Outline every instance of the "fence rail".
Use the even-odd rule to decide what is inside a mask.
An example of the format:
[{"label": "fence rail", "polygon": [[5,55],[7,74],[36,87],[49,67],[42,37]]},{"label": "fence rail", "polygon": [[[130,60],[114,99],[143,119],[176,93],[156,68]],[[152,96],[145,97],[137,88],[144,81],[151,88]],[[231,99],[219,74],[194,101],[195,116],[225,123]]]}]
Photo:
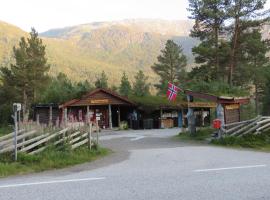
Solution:
[{"label": "fence rail", "polygon": [[243,135],[250,134],[259,134],[265,131],[270,130],[270,116],[257,116],[256,118],[240,122],[233,123],[224,125],[221,130],[223,135],[230,136],[242,137]]},{"label": "fence rail", "polygon": [[[96,131],[97,135],[96,140],[98,140],[98,133],[100,130],[96,123],[92,124],[91,122],[90,126],[78,127],[68,127],[61,130],[57,130],[53,129],[47,132],[40,132],[37,130],[29,130],[27,131],[24,129],[18,131],[17,142],[17,152],[24,152],[30,154],[35,154],[41,152],[46,149],[50,145],[56,146],[61,144],[66,143],[70,144],[72,149],[78,148],[88,142],[90,150],[96,141],[97,144],[99,142],[94,140],[96,139],[92,137],[92,133]],[[4,136],[0,137],[0,154],[8,152],[15,151],[14,134],[15,133],[11,133]]]}]

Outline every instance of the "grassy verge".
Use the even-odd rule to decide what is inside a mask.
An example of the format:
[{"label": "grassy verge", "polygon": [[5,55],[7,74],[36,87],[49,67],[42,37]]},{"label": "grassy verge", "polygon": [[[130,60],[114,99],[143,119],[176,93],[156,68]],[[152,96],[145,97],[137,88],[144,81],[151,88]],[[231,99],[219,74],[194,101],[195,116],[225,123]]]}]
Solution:
[{"label": "grassy verge", "polygon": [[[257,135],[249,134],[248,134],[241,137],[225,137],[218,139],[212,139],[209,143],[209,144],[228,147],[239,148],[246,148],[270,152],[270,131]],[[197,131],[196,135],[192,136],[191,136],[189,132],[184,132],[180,134],[176,137],[182,140],[189,141],[203,142],[206,143],[206,139],[211,137],[211,136],[215,130],[210,128],[205,128],[198,131]]]},{"label": "grassy verge", "polygon": [[226,137],[219,139],[215,139],[211,141],[211,144],[222,146],[243,148],[247,148],[259,150],[268,151],[270,152],[270,132],[266,132],[258,135],[249,134],[245,135],[242,137]]},{"label": "grassy verge", "polygon": [[42,171],[50,169],[57,169],[82,163],[89,162],[106,155],[110,152],[108,149],[100,148],[89,151],[87,147],[81,147],[75,150],[71,150],[69,146],[62,147],[61,149],[52,146],[48,148],[43,152],[39,154],[35,155],[22,154],[18,154],[18,161],[13,163],[11,154],[1,155],[0,162],[0,177],[3,177],[11,175],[19,174],[23,174]]},{"label": "grassy verge", "polygon": [[5,125],[0,125],[0,137],[4,135],[12,132],[13,130],[11,126]]},{"label": "grassy verge", "polygon": [[187,132],[183,132],[179,133],[180,134],[176,137],[183,140],[196,141],[205,141],[206,139],[211,137],[211,135],[214,131],[213,129],[209,128],[203,128],[199,130],[198,129],[195,135],[191,135],[187,130]]}]

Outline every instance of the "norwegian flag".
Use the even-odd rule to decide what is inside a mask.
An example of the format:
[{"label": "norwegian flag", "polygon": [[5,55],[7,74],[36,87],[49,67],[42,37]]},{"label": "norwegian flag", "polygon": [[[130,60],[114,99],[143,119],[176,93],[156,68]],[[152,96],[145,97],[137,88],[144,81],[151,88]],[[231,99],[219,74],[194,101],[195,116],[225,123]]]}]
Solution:
[{"label": "norwegian flag", "polygon": [[168,100],[173,101],[176,99],[178,91],[181,91],[181,89],[173,84],[172,83],[168,83],[168,85],[167,96]]}]

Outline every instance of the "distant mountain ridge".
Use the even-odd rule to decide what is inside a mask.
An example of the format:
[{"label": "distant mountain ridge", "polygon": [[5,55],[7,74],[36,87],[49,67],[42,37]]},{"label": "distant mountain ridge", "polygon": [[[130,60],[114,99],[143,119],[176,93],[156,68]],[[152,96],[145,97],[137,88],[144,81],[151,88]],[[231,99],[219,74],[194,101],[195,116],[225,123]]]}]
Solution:
[{"label": "distant mountain ridge", "polygon": [[[104,70],[108,74],[110,83],[118,84],[122,73],[125,70],[131,80],[139,69],[143,70],[150,78],[150,82],[156,82],[158,78],[151,69],[151,65],[156,61],[156,57],[160,54],[160,50],[164,47],[166,40],[173,39],[183,46],[184,52],[189,57],[189,63],[193,62],[191,48],[199,42],[189,37],[189,32],[193,24],[191,20],[176,21],[140,19],[138,20],[125,20],[113,22],[99,22],[49,30],[40,34],[46,46],[48,60],[51,65],[51,69],[50,73],[54,75],[60,72],[64,72],[73,80],[78,80],[87,79],[93,82],[97,74]],[[17,44],[21,36],[27,36],[27,33],[12,25],[0,21],[0,63],[5,64],[11,62],[10,57],[12,54],[12,47]]]},{"label": "distant mountain ridge", "polygon": [[82,31],[87,32],[92,31],[96,29],[107,28],[114,26],[120,26],[128,28],[134,31],[153,33],[164,35],[183,36],[188,36],[191,29],[193,25],[193,21],[189,20],[166,20],[144,19],[127,19],[127,20],[107,22],[96,22],[74,26],[67,27],[54,29],[51,29],[45,32],[41,33],[42,36],[49,37],[53,37],[58,38],[72,36],[72,34],[76,34]]}]

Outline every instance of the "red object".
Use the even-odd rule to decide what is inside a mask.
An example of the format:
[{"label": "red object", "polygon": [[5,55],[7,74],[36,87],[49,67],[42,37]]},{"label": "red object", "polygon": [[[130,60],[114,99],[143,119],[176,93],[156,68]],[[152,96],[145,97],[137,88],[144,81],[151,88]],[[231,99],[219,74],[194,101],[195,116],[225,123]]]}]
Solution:
[{"label": "red object", "polygon": [[213,128],[218,129],[222,128],[221,127],[221,120],[220,119],[217,119],[213,120]]},{"label": "red object", "polygon": [[178,91],[181,91],[181,89],[173,84],[172,83],[168,83],[168,85],[167,96],[168,100],[173,101],[176,99]]}]

